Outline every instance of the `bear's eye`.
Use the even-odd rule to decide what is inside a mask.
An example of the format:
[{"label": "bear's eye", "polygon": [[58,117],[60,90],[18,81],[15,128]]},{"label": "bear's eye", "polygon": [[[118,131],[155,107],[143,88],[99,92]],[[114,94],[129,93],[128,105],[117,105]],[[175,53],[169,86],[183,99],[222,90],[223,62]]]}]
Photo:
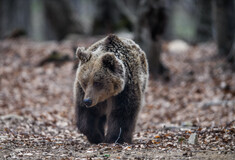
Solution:
[{"label": "bear's eye", "polygon": [[101,89],[103,87],[103,83],[99,82],[94,82],[93,84],[95,88]]},{"label": "bear's eye", "polygon": [[87,83],[82,83],[81,85],[83,89],[86,89],[87,87]]}]

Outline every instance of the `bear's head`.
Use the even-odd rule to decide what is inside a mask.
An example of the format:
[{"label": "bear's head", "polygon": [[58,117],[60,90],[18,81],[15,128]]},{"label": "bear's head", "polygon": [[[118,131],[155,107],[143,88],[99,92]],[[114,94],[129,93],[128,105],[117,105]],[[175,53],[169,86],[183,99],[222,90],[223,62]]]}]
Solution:
[{"label": "bear's head", "polygon": [[97,51],[93,52],[84,50],[85,49],[78,48],[76,52],[76,57],[80,60],[79,65],[77,72],[77,79],[83,90],[85,94],[83,100],[84,104],[88,107],[92,107],[99,103],[104,101],[115,95],[119,94],[124,88],[125,84],[125,68],[123,62],[116,57],[113,53],[109,52]]}]

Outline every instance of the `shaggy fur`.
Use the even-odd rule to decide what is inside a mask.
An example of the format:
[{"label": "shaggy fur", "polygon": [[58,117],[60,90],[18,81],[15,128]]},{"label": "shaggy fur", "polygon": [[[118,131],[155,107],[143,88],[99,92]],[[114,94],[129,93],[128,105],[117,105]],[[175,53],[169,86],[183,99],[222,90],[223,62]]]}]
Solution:
[{"label": "shaggy fur", "polygon": [[[87,49],[81,48],[77,49],[76,55],[80,61],[77,71],[74,86],[74,96],[76,108],[77,122],[77,126],[81,133],[85,134],[91,143],[113,143],[117,140],[118,143],[125,143],[123,142],[132,143],[132,136],[135,126],[139,110],[143,106],[145,89],[146,89],[148,78],[148,66],[145,54],[132,40],[118,37],[114,35],[109,35],[91,46]],[[84,102],[85,99],[89,99],[91,103],[87,106]],[[107,130],[105,134],[105,124],[107,124]],[[120,133],[120,138],[118,138]]]}]

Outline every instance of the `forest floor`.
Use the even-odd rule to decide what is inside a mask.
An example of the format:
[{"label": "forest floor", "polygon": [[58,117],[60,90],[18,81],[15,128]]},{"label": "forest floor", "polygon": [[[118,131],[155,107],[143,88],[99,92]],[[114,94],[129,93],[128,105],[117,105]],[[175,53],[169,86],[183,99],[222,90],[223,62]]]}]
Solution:
[{"label": "forest floor", "polygon": [[[225,60],[216,56],[216,46],[212,43],[206,43],[195,46],[189,46],[174,42],[164,45],[164,52],[162,56],[163,63],[168,67],[170,80],[166,82],[164,79],[154,80],[150,79],[146,95],[146,104],[140,114],[134,137],[133,144],[109,144],[90,145],[84,135],[80,134],[76,128],[73,100],[73,83],[75,74],[73,57],[74,49],[78,46],[89,46],[95,39],[74,42],[70,41],[57,42],[35,42],[25,39],[9,40],[0,41],[0,159],[190,159],[235,159],[235,74],[229,69],[229,65],[225,63]],[[52,52],[57,54],[57,62],[50,62]],[[66,58],[68,61],[61,60]]]}]

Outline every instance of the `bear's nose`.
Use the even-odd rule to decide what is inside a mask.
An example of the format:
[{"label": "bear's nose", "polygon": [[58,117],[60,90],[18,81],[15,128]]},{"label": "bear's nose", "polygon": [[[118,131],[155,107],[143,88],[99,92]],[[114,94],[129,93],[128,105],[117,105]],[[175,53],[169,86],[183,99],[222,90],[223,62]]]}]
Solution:
[{"label": "bear's nose", "polygon": [[93,101],[89,98],[84,99],[83,101],[87,107],[91,106],[92,102]]}]

